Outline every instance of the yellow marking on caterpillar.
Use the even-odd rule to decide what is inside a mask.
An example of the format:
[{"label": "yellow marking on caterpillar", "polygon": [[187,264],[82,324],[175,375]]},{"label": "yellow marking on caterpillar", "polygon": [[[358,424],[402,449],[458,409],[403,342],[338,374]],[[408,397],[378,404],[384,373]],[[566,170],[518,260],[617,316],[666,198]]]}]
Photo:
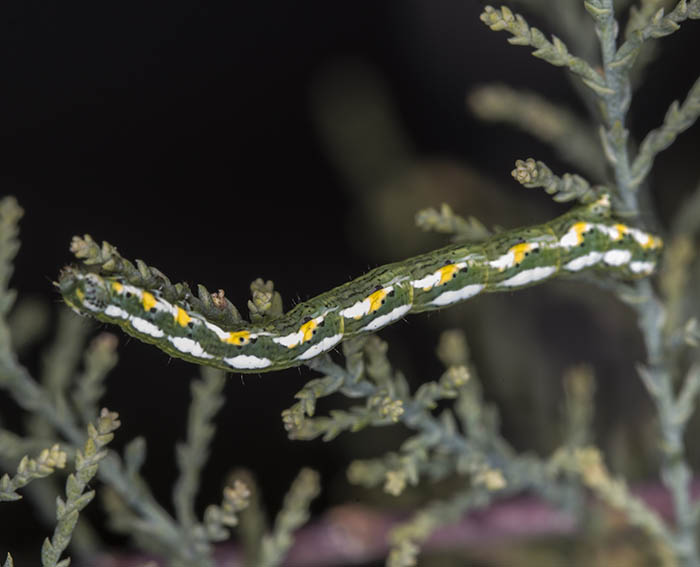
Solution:
[{"label": "yellow marking on caterpillar", "polygon": [[241,346],[246,345],[250,343],[250,331],[245,331],[233,332],[229,333],[228,338],[224,339],[224,342]]},{"label": "yellow marking on caterpillar", "polygon": [[388,294],[388,291],[383,288],[376,291],[369,295],[366,299],[369,300],[370,306],[368,312],[369,313],[376,311],[382,307],[383,301]]},{"label": "yellow marking on caterpillar", "polygon": [[643,249],[649,249],[660,248],[663,246],[663,242],[661,238],[652,236],[648,233],[644,233],[647,237],[647,241],[641,245]]},{"label": "yellow marking on caterpillar", "polygon": [[115,281],[113,282],[112,283],[112,288],[116,293],[121,294],[124,286],[119,282]]},{"label": "yellow marking on caterpillar", "polygon": [[531,243],[527,242],[522,242],[509,248],[507,252],[496,259],[489,262],[490,267],[497,268],[499,272],[503,272],[506,269],[519,265],[530,251],[537,249],[540,245],[536,242]]},{"label": "yellow marking on caterpillar", "polygon": [[571,228],[575,233],[577,241],[576,244],[581,244],[584,239],[583,234],[589,227],[588,223],[584,222],[578,222],[573,224]]},{"label": "yellow marking on caterpillar", "polygon": [[191,321],[191,317],[187,313],[186,311],[178,306],[175,307],[177,311],[175,317],[175,321],[183,327],[187,326],[187,324]]},{"label": "yellow marking on caterpillar", "polygon": [[324,316],[320,316],[313,319],[311,319],[302,324],[297,331],[284,336],[272,338],[273,342],[284,345],[288,348],[294,348],[306,342],[311,340],[314,335],[315,330],[324,322]]},{"label": "yellow marking on caterpillar", "polygon": [[299,331],[302,335],[301,343],[307,342],[312,339],[314,332],[318,325],[315,319],[312,319],[302,325],[299,329]]},{"label": "yellow marking on caterpillar", "polygon": [[451,280],[460,268],[458,265],[453,263],[444,266],[438,269],[440,276],[439,282],[436,284],[439,286],[444,284]]},{"label": "yellow marking on caterpillar", "polygon": [[76,295],[82,304],[84,301],[85,295],[84,291],[79,288],[77,289],[76,290]]},{"label": "yellow marking on caterpillar", "polygon": [[619,224],[614,224],[614,227],[617,231],[618,235],[616,239],[614,240],[619,240],[627,233],[629,229],[626,225],[617,223]]},{"label": "yellow marking on caterpillar", "polygon": [[142,296],[142,303],[144,310],[148,312],[156,305],[157,301],[153,294],[147,291],[143,291]]},{"label": "yellow marking on caterpillar", "polygon": [[[568,248],[581,245],[584,240],[584,233],[591,228],[591,224],[581,221],[574,223],[569,227],[564,235],[559,239],[558,244],[559,247]],[[550,233],[556,239],[557,238],[553,230],[550,229]]]},{"label": "yellow marking on caterpillar", "polygon": [[526,254],[537,247],[536,244],[524,242],[516,245],[510,248],[509,251],[513,253],[514,259],[514,264],[516,265],[520,264],[523,260]]}]

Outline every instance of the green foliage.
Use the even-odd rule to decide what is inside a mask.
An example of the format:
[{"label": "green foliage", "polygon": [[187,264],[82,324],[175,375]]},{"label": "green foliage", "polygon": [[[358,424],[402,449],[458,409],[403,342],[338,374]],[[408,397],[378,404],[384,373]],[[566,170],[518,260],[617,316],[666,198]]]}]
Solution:
[{"label": "green foliage", "polygon": [[[582,530],[589,511],[583,491],[619,511],[652,542],[661,565],[700,565],[697,536],[700,505],[691,501],[691,475],[684,438],[700,392],[700,368],[695,350],[700,342],[697,319],[687,307],[698,304],[696,274],[691,270],[700,222],[700,187],[669,225],[667,249],[657,289],[647,279],[630,284],[598,280],[635,314],[648,358],[636,366],[657,415],[660,478],[671,496],[674,518],[670,523],[629,489],[626,478],[611,473],[594,435],[595,380],[590,366],[572,367],[563,377],[563,398],[555,446],[546,457],[520,452],[501,434],[499,411],[484,392],[463,331],[443,332],[436,353],[444,368],[438,377],[412,388],[405,374],[391,363],[387,343],[374,336],[344,342],[342,364],[327,355],[308,361],[308,368],[322,375],[306,382],[281,418],[290,440],[339,441],[341,435],[376,428],[401,428],[408,436],[380,457],[352,460],[346,471],[350,485],[379,490],[394,504],[413,497],[413,513],[390,529],[387,566],[416,566],[423,545],[434,532],[470,513],[527,490],[578,518]],[[72,316],[60,318],[56,338],[44,355],[38,381],[19,361],[14,349],[38,334],[31,330],[13,340],[8,319],[16,294],[8,287],[18,246],[18,222],[23,212],[14,198],[0,199],[0,385],[32,419],[24,436],[0,428],[0,464],[12,472],[0,477],[0,501],[22,499],[19,490],[50,482],[70,459],[76,468],[66,479],[64,495],[56,498],[55,529],[42,548],[42,565],[66,567],[71,559],[61,558],[69,543],[79,541],[81,512],[99,489],[112,529],[129,535],[141,549],[159,554],[172,566],[214,567],[214,544],[238,534],[249,564],[281,565],[293,544],[295,532],[308,521],[310,504],[320,491],[319,473],[304,468],[293,482],[272,527],[268,526],[254,479],[240,472],[228,479],[219,502],[207,506],[200,518],[195,503],[216,430],[215,417],[224,405],[224,374],[206,367],[192,385],[185,440],[175,447],[179,475],[173,489],[174,516],[157,502],[141,472],[148,453],[144,437],[129,440],[122,454],[106,448],[119,424],[118,415],[98,407],[105,390],[105,377],[117,363],[117,338],[102,333],[85,349],[89,329]],[[700,116],[700,80],[696,81],[682,103],[672,102],[661,126],[647,133],[635,149],[625,123],[634,91],[635,77],[650,59],[652,42],[676,32],[687,19],[700,19],[700,0],[681,0],[667,13],[659,0],[645,0],[631,9],[622,42],[612,0],[589,0],[583,3],[598,37],[602,66],[575,55],[556,35],[551,40],[508,7],[485,7],[480,19],[493,31],[508,31],[510,44],[533,47],[535,57],[571,72],[586,103],[598,110],[600,149],[589,123],[540,96],[491,85],[470,95],[469,106],[484,119],[510,123],[549,143],[582,172],[605,185],[594,185],[577,173],[554,174],[544,163],[531,158],[517,161],[512,176],[525,187],[543,188],[556,201],[595,202],[603,193],[610,194],[617,214],[636,217],[655,158]],[[208,317],[230,325],[242,321],[239,312],[220,291],[212,294],[200,285],[196,299],[185,284],[172,284],[158,269],[122,258],[113,246],[84,237],[74,239],[70,249],[87,264],[106,272],[123,274],[134,285],[158,287],[169,300],[186,298]],[[448,205],[419,212],[416,223],[423,229],[452,234],[457,241],[488,238],[489,232],[476,218],[458,216]],[[282,301],[271,282],[253,281],[249,311],[254,322],[265,322],[282,314]],[[573,51],[595,52],[570,19],[561,21]],[[564,3],[526,2],[553,23]],[[441,493],[415,490],[444,483]],[[331,406],[320,412],[320,400]],[[14,565],[9,553],[4,567]]]},{"label": "green foliage", "polygon": [[673,537],[659,515],[654,512],[643,502],[630,492],[624,480],[613,478],[605,466],[598,450],[594,448],[587,447],[571,450],[564,450],[557,453],[551,459],[552,470],[570,472],[581,476],[585,486],[589,488],[600,498],[611,506],[624,512],[631,524],[638,526],[664,545],[669,545]]},{"label": "green foliage", "polygon": [[262,322],[273,319],[282,315],[283,311],[282,304],[282,299],[279,292],[275,291],[271,280],[266,282],[259,278],[251,283],[250,287],[251,291],[252,299],[248,301],[248,306],[252,322]]},{"label": "green foliage", "polygon": [[196,492],[200,482],[201,471],[208,459],[209,445],[215,433],[215,427],[212,420],[224,403],[222,392],[225,381],[224,373],[211,369],[202,369],[202,381],[193,382],[191,387],[193,400],[189,410],[187,433],[188,438],[186,442],[178,444],[176,448],[177,462],[180,471],[180,475],[175,485],[173,498],[178,519],[184,526],[192,526],[196,523],[194,507]]},{"label": "green foliage", "polygon": [[71,397],[76,409],[84,423],[92,421],[97,417],[98,403],[105,391],[104,381],[109,372],[116,366],[118,359],[116,351],[118,342],[115,336],[108,333],[104,333],[97,336],[89,345],[83,356],[83,371],[77,376],[75,387]]},{"label": "green foliage", "polygon": [[437,232],[441,233],[454,234],[452,241],[480,242],[491,236],[491,232],[475,217],[463,218],[453,212],[449,204],[443,202],[439,211],[433,208],[429,208],[419,211],[416,215],[416,225],[420,228],[427,231],[431,230]]},{"label": "green foliage", "polygon": [[[173,566],[213,566],[212,544],[230,537],[230,528],[237,526],[240,512],[248,506],[249,490],[239,479],[224,488],[221,503],[207,506],[200,521],[194,514],[194,499],[201,482],[201,471],[208,458],[208,447],[215,430],[213,419],[223,404],[224,373],[210,369],[203,369],[203,379],[192,384],[193,401],[189,414],[186,441],[176,447],[180,476],[175,486],[173,498],[177,517],[173,518],[156,502],[139,471],[147,457],[144,438],[137,437],[126,445],[123,457],[106,448],[120,423],[117,414],[104,409],[98,414],[98,403],[104,392],[104,378],[117,363],[116,337],[103,332],[85,349],[87,330],[80,319],[64,312],[59,323],[57,337],[42,358],[41,381],[36,381],[18,360],[13,350],[6,318],[15,296],[7,287],[14,257],[19,248],[17,224],[23,213],[13,198],[5,198],[0,203],[0,337],[0,384],[31,416],[31,430],[23,437],[0,428],[0,463],[23,455],[13,475],[5,474],[0,480],[0,501],[20,500],[19,488],[32,488],[34,480],[45,478],[64,466],[69,455],[75,462],[75,471],[67,476],[64,496],[56,496],[55,530],[42,546],[42,566],[67,567],[71,558],[60,558],[71,542],[78,543],[77,554],[90,556],[96,544],[86,538],[89,528],[84,519],[78,524],[80,513],[94,498],[96,490],[86,488],[94,483],[96,475],[103,482],[102,495],[112,528],[129,534],[146,549],[159,553]],[[267,536],[258,533],[255,545],[275,562],[281,561],[293,540],[293,531],[308,518],[308,503],[318,491],[318,478],[308,470],[294,486],[273,531]],[[121,267],[137,278],[158,280],[168,287],[170,293],[183,293],[184,288],[170,285],[158,271],[137,261],[138,269],[120,257],[107,243],[100,248],[88,238],[72,244],[92,262]],[[222,296],[212,296],[200,288],[202,304],[217,302],[225,317],[233,317],[233,312]],[[48,445],[52,448],[43,450],[35,460],[26,455],[26,451]],[[275,309],[280,300],[272,293],[271,307],[263,310]],[[9,554],[4,565],[14,565]],[[62,437],[61,446],[52,440]]]},{"label": "green foliage", "polygon": [[7,473],[0,478],[0,501],[9,501],[21,499],[21,495],[17,493],[18,489],[23,487],[33,480],[45,477],[53,473],[55,468],[64,468],[66,460],[66,453],[60,450],[59,444],[55,444],[49,449],[44,449],[36,459],[32,459],[27,456],[24,456],[17,467],[16,474],[11,478]]},{"label": "green foliage", "polygon": [[88,234],[81,238],[77,236],[73,238],[70,247],[71,252],[86,265],[94,266],[104,273],[114,273],[123,276],[127,282],[140,286],[160,289],[163,297],[169,301],[187,299],[209,318],[227,325],[233,325],[242,320],[239,312],[234,305],[224,297],[222,289],[212,295],[203,285],[198,285],[198,297],[193,296],[187,284],[183,283],[172,284],[168,278],[158,269],[148,265],[141,260],[136,260],[134,265],[128,260],[122,257],[114,246],[104,241],[100,247]]},{"label": "green foliage", "polygon": [[309,517],[309,503],[320,493],[320,481],[318,473],[310,469],[305,468],[300,471],[285,497],[283,507],[277,515],[272,532],[264,537],[261,542],[260,551],[258,555],[260,564],[273,567],[281,564],[293,541],[293,532],[306,523]]},{"label": "green foliage", "polygon": [[602,187],[592,187],[584,178],[575,174],[566,174],[562,177],[557,176],[542,162],[530,158],[524,161],[517,159],[515,168],[511,173],[514,179],[526,187],[531,188],[541,187],[557,201],[562,202],[577,200],[583,203],[592,203],[603,193],[607,193],[609,189]]},{"label": "green foliage", "polygon": [[608,95],[614,93],[589,63],[578,57],[571,55],[563,41],[553,35],[551,43],[540,30],[529,26],[521,15],[513,13],[508,7],[504,6],[499,9],[487,6],[481,16],[481,20],[494,31],[508,31],[513,37],[508,39],[510,44],[534,47],[533,55],[546,61],[555,66],[565,66],[572,72],[581,77],[584,84],[600,95]]},{"label": "green foliage", "polygon": [[506,123],[519,129],[549,145],[562,157],[577,168],[596,180],[603,180],[606,175],[605,165],[601,158],[601,150],[596,131],[587,123],[567,108],[555,104],[536,93],[514,89],[501,84],[482,86],[472,91],[467,97],[468,107],[481,120]]},{"label": "green foliage", "polygon": [[56,503],[56,514],[57,524],[52,537],[45,540],[42,549],[42,567],[67,567],[70,563],[70,559],[58,560],[70,542],[72,533],[78,520],[79,512],[92,501],[95,495],[95,490],[84,491],[97,472],[100,461],[106,457],[107,453],[104,448],[114,437],[113,432],[119,427],[118,414],[103,409],[95,425],[88,423],[88,435],[83,449],[76,452],[75,463],[75,473],[68,476],[66,483],[66,499],[57,496]]},{"label": "green foliage", "polygon": [[660,127],[649,132],[641,143],[638,154],[631,166],[632,185],[636,187],[643,182],[651,169],[656,155],[671,145],[678,135],[694,124],[700,114],[700,77],[690,89],[686,98],[681,105],[676,100],[671,104],[667,112],[663,123]]},{"label": "green foliage", "polygon": [[[0,202],[0,289],[3,293],[0,297],[0,321],[4,321],[15,301],[15,291],[8,288],[9,282],[13,272],[13,260],[19,248],[18,233],[18,224],[24,212],[13,197],[4,197]],[[6,324],[0,324],[0,348],[4,357],[12,356],[10,348],[11,343],[9,329]]]},{"label": "green foliage", "polygon": [[[615,173],[614,185],[611,189],[618,214],[636,215],[638,211],[638,189],[651,168],[656,154],[669,146],[677,135],[692,125],[698,117],[697,91],[699,82],[695,83],[683,104],[672,104],[661,127],[647,134],[633,160],[629,155],[629,133],[624,125],[631,98],[631,72],[642,47],[647,40],[664,37],[676,31],[683,20],[700,18],[700,2],[682,0],[666,15],[658,3],[646,2],[632,13],[626,32],[626,40],[617,46],[618,23],[615,18],[612,0],[591,0],[584,3],[594,22],[601,45],[604,73],[592,78],[590,68],[570,55],[561,41],[547,42],[539,31],[529,28],[523,18],[504,8],[499,11],[487,6],[481,19],[494,30],[506,30],[513,34],[512,43],[537,47],[536,55],[556,65],[566,65],[599,97],[604,124],[601,128],[601,138],[606,156]],[[672,532],[639,503],[633,500],[620,482],[600,480],[608,478],[598,453],[590,453],[585,466],[579,457],[575,458],[579,468],[589,466],[588,484],[604,499],[626,510],[631,521],[641,525],[683,564],[694,565],[699,562],[696,542],[697,514],[690,505],[689,486],[691,473],[685,461],[682,437],[688,417],[692,414],[698,387],[696,369],[691,368],[678,395],[674,390],[679,334],[692,339],[694,324],[680,321],[678,305],[687,303],[687,291],[682,274],[690,262],[690,253],[675,254],[675,277],[665,277],[669,312],[648,282],[639,282],[631,289],[619,286],[617,295],[635,309],[647,348],[649,366],[639,366],[640,375],[657,408],[665,457],[662,477],[673,497],[677,531]],[[514,177],[527,186],[541,186],[558,199],[562,193],[574,197],[588,190],[585,181],[571,177],[568,183],[552,182],[551,172],[537,161],[518,162]],[[672,243],[672,250],[681,245]],[[592,465],[589,456],[595,455]]]}]

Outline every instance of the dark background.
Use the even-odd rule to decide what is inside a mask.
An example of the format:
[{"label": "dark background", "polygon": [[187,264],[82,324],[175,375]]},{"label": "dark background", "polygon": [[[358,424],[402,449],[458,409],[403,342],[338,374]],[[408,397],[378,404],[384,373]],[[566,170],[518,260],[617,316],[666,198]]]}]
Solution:
[{"label": "dark background", "polygon": [[[4,2],[0,10],[1,120],[5,151],[0,155],[2,194],[15,194],[25,211],[13,288],[58,304],[51,282],[71,258],[67,248],[72,235],[87,233],[115,244],[126,258],[142,258],[165,272],[172,280],[204,284],[213,291],[221,287],[244,314],[250,280],[260,276],[274,280],[288,307],[360,274],[383,258],[381,254],[366,254],[355,244],[366,231],[347,181],[329,159],[313,116],[313,84],[330,68],[349,60],[367,65],[383,79],[407,141],[415,155],[477,168],[496,187],[508,219],[514,218],[508,198],[524,191],[509,179],[514,159],[535,156],[561,172],[567,170],[545,146],[504,126],[480,123],[465,110],[464,95],[476,84],[497,81],[530,88],[581,111],[563,71],[531,57],[529,48],[508,46],[507,34],[490,32],[479,20],[481,2],[467,1],[202,3],[182,0],[142,3],[90,2],[68,3],[47,1]],[[312,373],[298,369],[259,376],[230,376],[202,502],[216,501],[228,468],[241,465],[255,470],[271,511],[276,510],[289,483],[302,464],[320,469],[329,485],[335,483],[350,459],[338,446],[287,441],[278,416]],[[146,435],[150,448],[145,472],[162,503],[167,504],[176,474],[172,448],[184,435],[190,381],[197,369],[115,331],[120,337],[120,364],[109,378],[105,405],[123,416],[116,447],[137,435]],[[700,71],[697,23],[685,22],[680,32],[662,42],[665,58],[649,67],[649,78],[632,109],[630,128],[638,135],[659,124],[670,101],[683,97]],[[655,195],[664,220],[697,180],[698,128],[659,158]],[[435,330],[424,342],[413,320],[388,334],[415,346],[403,359],[414,383],[438,377],[432,353],[438,334]],[[28,506],[17,503],[2,506],[3,520],[19,514],[0,540],[12,549],[33,527]],[[542,208],[540,216],[519,221],[543,220],[563,210],[532,190],[526,197]],[[9,423],[20,423],[12,403],[0,394],[0,408]],[[317,507],[343,499],[331,490]],[[547,24],[528,16],[528,22],[548,31]],[[25,363],[35,371],[39,352]],[[46,531],[37,530],[30,538],[37,543]]]}]

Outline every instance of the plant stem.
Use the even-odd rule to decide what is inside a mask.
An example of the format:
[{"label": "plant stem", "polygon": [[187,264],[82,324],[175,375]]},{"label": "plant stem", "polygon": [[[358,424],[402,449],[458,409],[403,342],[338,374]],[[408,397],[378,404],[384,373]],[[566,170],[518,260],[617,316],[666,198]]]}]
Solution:
[{"label": "plant stem", "polygon": [[[0,367],[1,387],[7,389],[21,407],[31,412],[35,412],[45,419],[73,445],[77,447],[85,443],[86,435],[78,428],[70,417],[59,411],[46,393],[9,351],[8,353],[0,353]],[[136,490],[132,481],[126,474],[120,456],[110,449],[107,456],[100,465],[98,474],[101,479],[106,482],[132,507],[139,512],[144,521],[150,523],[163,541],[168,543],[173,549],[177,549],[181,541],[181,535],[176,524],[166,511],[158,505],[146,489]]]},{"label": "plant stem", "polygon": [[648,367],[643,370],[644,381],[657,409],[661,434],[661,446],[664,456],[661,473],[661,479],[671,496],[676,526],[674,536],[674,541],[670,542],[681,565],[693,566],[700,565],[695,535],[697,519],[693,511],[691,491],[691,471],[686,462],[683,436],[687,420],[679,417],[678,402],[673,386],[674,380],[667,363],[667,357],[664,347],[662,333],[665,314],[663,304],[656,295],[649,282],[645,280],[637,283],[637,289],[645,300],[635,305],[639,326],[644,338],[648,357]]},{"label": "plant stem", "polygon": [[626,113],[629,107],[631,98],[631,88],[628,73],[620,71],[614,63],[617,50],[617,39],[619,28],[614,12],[613,0],[602,0],[601,3],[607,11],[607,16],[598,22],[596,29],[600,41],[606,84],[614,93],[607,95],[601,95],[607,124],[605,133],[607,146],[614,152],[614,159],[611,160],[620,196],[625,206],[625,211],[635,215],[638,209],[636,193],[631,184],[631,168],[628,153],[628,139],[629,133],[625,127]]},{"label": "plant stem", "polygon": [[[686,566],[700,565],[695,535],[697,519],[692,509],[690,486],[691,472],[686,462],[683,436],[686,420],[680,419],[663,336],[665,312],[663,304],[647,279],[636,283],[639,296],[645,300],[633,305],[638,314],[638,324],[646,345],[649,367],[644,372],[645,383],[657,409],[661,434],[661,441],[664,458],[661,477],[672,498],[676,525],[674,535],[674,541],[669,542],[680,564]],[[626,209],[632,213],[638,211],[637,192],[632,182],[630,161],[628,153],[628,132],[625,128],[625,117],[630,103],[630,84],[628,71],[619,71],[619,66],[614,64],[617,48],[616,41],[618,28],[612,0],[603,0],[601,4],[608,14],[597,24],[607,85],[614,90],[614,94],[603,96],[603,101],[607,124],[605,135],[613,156],[612,163],[619,195]]]}]

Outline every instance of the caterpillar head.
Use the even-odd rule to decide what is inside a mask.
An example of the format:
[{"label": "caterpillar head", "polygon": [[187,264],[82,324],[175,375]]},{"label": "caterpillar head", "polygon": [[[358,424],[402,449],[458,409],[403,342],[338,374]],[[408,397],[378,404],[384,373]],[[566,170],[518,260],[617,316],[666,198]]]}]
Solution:
[{"label": "caterpillar head", "polygon": [[77,313],[82,315],[103,312],[109,301],[109,293],[107,284],[103,278],[94,273],[83,273],[68,265],[60,274],[58,282],[55,282],[67,305]]}]

